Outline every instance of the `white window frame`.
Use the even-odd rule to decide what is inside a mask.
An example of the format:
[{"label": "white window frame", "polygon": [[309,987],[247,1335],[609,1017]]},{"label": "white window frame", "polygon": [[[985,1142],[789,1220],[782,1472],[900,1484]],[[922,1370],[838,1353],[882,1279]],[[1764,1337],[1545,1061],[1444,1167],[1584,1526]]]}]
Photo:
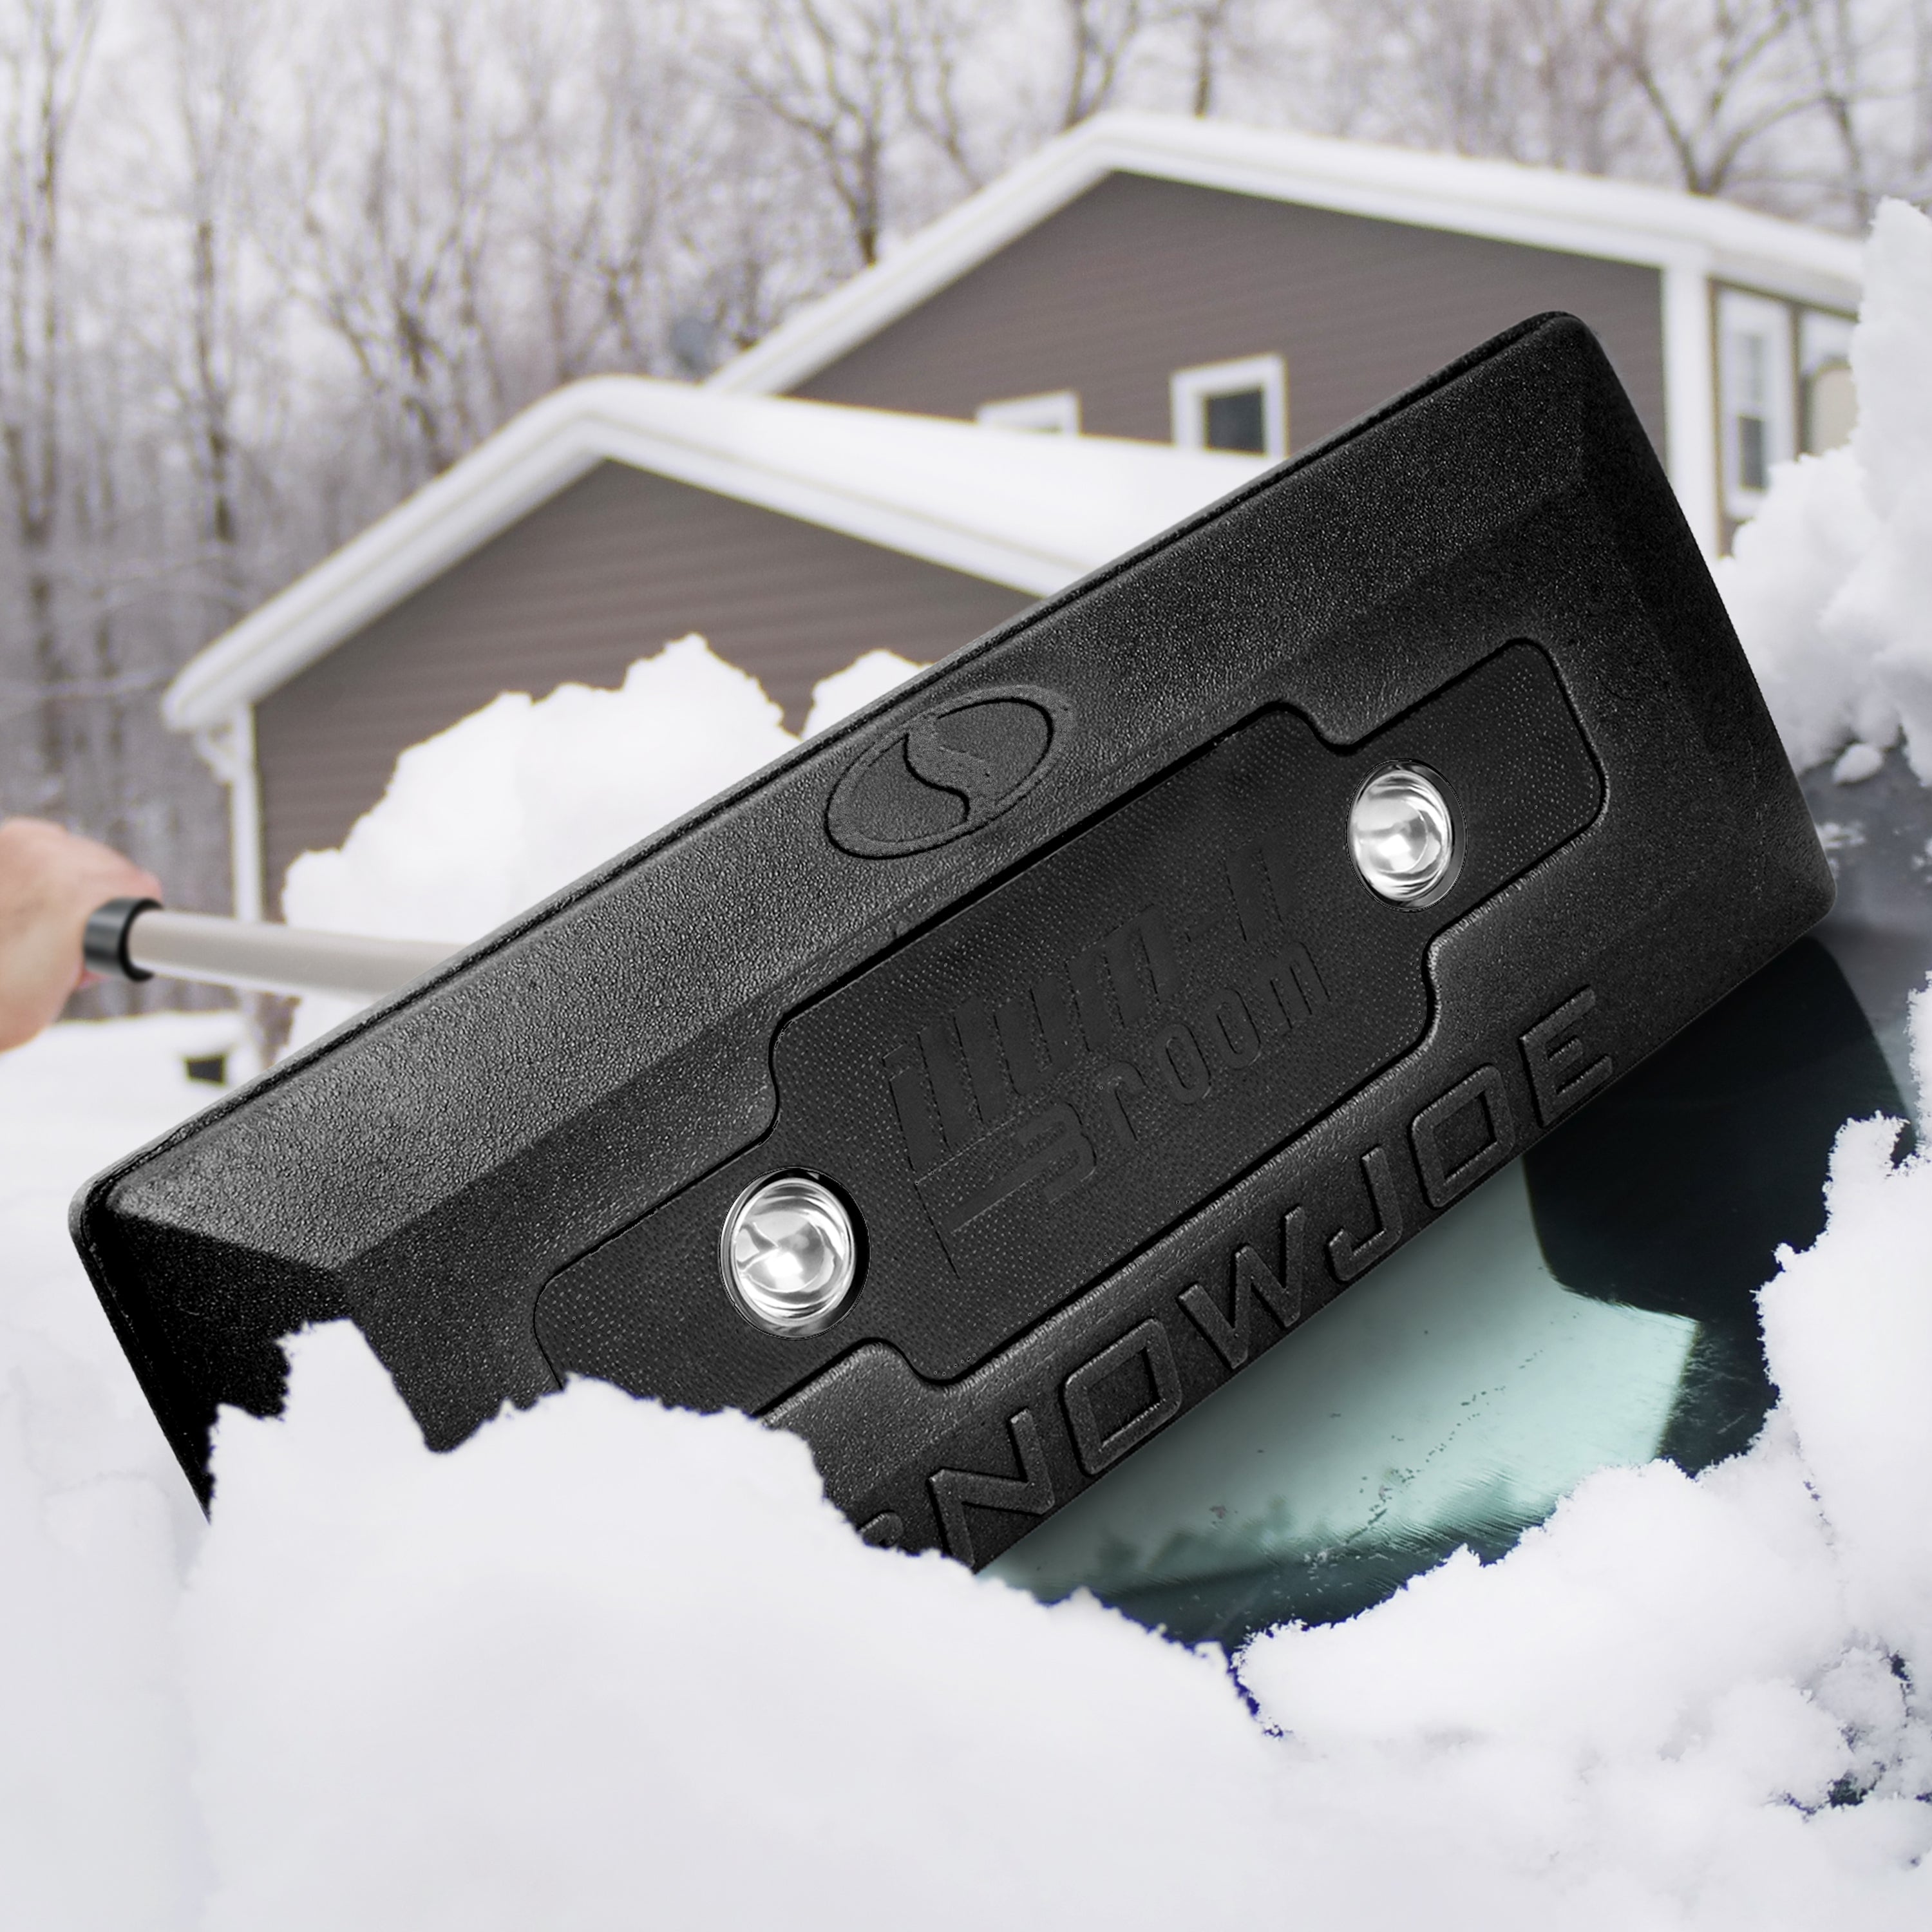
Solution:
[{"label": "white window frame", "polygon": [[1175,370],[1170,382],[1172,441],[1180,448],[1206,449],[1206,404],[1210,398],[1258,389],[1262,394],[1265,459],[1281,461],[1288,454],[1288,386],[1286,363],[1280,354],[1269,353]]},{"label": "white window frame", "polygon": [[[1766,423],[1766,468],[1792,460],[1797,451],[1797,370],[1791,308],[1784,302],[1724,290],[1718,302],[1720,445],[1726,508],[1739,521],[1754,516],[1764,503],[1766,491],[1742,482],[1739,422],[1748,414]],[[1756,374],[1762,377],[1762,394],[1754,398],[1748,392]],[[1760,344],[1758,369],[1753,372],[1749,341]]]},{"label": "white window frame", "polygon": [[976,412],[976,420],[982,425],[1038,434],[1056,434],[1074,436],[1080,434],[1080,400],[1077,392],[1065,390],[989,401],[981,405]]}]

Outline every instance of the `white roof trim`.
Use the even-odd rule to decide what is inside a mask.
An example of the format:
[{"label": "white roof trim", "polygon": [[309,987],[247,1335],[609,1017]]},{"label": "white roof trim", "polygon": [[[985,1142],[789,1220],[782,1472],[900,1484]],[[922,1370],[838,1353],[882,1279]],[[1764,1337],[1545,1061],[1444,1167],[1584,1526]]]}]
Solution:
[{"label": "white roof trim", "polygon": [[1174,116],[1120,112],[1097,116],[1052,142],[822,300],[806,307],[709,379],[710,387],[742,394],[776,394],[800,384],[1114,172],[1129,172],[1558,250],[1667,268],[1691,268],[1749,288],[1839,308],[1855,308],[1862,280],[1859,243],[1708,198],[1577,174]]},{"label": "white roof trim", "polygon": [[1036,596],[1048,594],[1233,488],[1264,466],[1257,460],[1094,438],[1024,436],[977,425],[786,399],[733,396],[646,378],[614,376],[576,383],[544,400],[196,656],[166,693],[163,716],[177,730],[207,730],[263,697],[604,460],[621,462]]}]

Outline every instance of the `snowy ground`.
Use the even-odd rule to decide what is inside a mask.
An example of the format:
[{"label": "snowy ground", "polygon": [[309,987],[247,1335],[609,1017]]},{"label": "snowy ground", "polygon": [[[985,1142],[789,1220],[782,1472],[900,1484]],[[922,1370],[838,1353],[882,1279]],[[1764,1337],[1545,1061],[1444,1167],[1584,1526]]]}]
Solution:
[{"label": "snowy ground", "polygon": [[1932,1654],[1932,1162],[1892,1168],[1886,1130],[1856,1129],[1841,1147],[1830,1231],[1768,1291],[1767,1319],[1784,1408],[1753,1454],[1693,1482],[1664,1464],[1596,1476],[1502,1564],[1457,1559],[1352,1624],[1262,1638],[1238,1664],[1271,1736],[1248,1714],[1219,1655],[1184,1652],[1084,1600],[1049,1610],[943,1561],[866,1550],[824,1503],[802,1448],[736,1419],[668,1413],[589,1384],[494,1425],[455,1456],[433,1457],[353,1333],[326,1330],[300,1344],[287,1417],[224,1426],[214,1526],[205,1532],[68,1251],[58,1217],[66,1193],[92,1167],[195,1105],[180,1059],[219,1042],[233,1022],[205,1015],[68,1028],[0,1064],[8,1271],[0,1523],[6,1546],[0,1876],[8,1923],[44,1927],[599,1926],[614,1923],[1288,1924],[1544,1926],[1918,1926],[1931,1909],[1932,1714],[1912,1700]]},{"label": "snowy ground", "polygon": [[[66,1028],[0,1064],[0,1914],[34,1928],[574,1928],[630,1924],[1597,1928],[1922,1928],[1932,1912],[1932,1157],[1894,1165],[1889,1125],[1857,1124],[1840,1139],[1825,1234],[1766,1288],[1765,1331],[1781,1404],[1753,1450],[1694,1480],[1661,1462],[1593,1475],[1501,1562],[1458,1557],[1350,1623],[1265,1634],[1234,1660],[1184,1650],[1081,1598],[1050,1608],[943,1560],[866,1549],[824,1502],[802,1447],[732,1416],[695,1418],[581,1384],[434,1457],[352,1330],[299,1340],[286,1415],[223,1423],[214,1522],[202,1529],[64,1244],[64,1199],[88,1171],[194,1105],[180,1058],[220,1042],[233,1022],[201,1015]],[[634,693],[506,701],[406,760],[390,804],[291,884],[304,916],[375,928],[442,895],[430,936],[460,938],[708,789],[769,752],[770,708],[694,646],[640,666]],[[1931,764],[1932,224],[1895,208],[1881,217],[1868,326],[1855,356],[1868,424],[1849,456],[1791,470],[1725,580],[1788,735],[1808,759],[1900,740],[1918,770]],[[494,832],[410,822],[488,737],[500,778]],[[1932,1003],[1916,1030],[1922,1090],[1932,1071]]]}]

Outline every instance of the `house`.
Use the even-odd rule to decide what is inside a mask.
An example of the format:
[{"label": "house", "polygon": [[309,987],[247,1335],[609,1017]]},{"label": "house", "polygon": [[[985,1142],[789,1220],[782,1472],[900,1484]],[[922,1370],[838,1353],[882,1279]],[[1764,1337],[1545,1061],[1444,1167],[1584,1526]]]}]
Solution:
[{"label": "house", "polygon": [[1852,409],[1845,351],[1861,286],[1858,244],[1717,200],[1573,174],[1169,116],[1100,116],[1055,142],[716,373],[710,386],[733,394],[782,394],[1007,424],[1282,455],[1318,440],[1501,329],[1538,310],[1568,309],[1594,328],[1634,400],[1702,543],[1714,555],[1761,502],[1772,464],[1847,434]]},{"label": "house", "polygon": [[286,866],[304,850],[334,847],[382,794],[398,754],[512,688],[543,693],[566,681],[615,686],[632,661],[693,630],[761,683],[797,729],[818,682],[876,647],[920,662],[934,659],[1234,488],[1262,466],[1256,458],[1080,437],[1052,440],[809,401],[729,394],[644,378],[605,377],[572,385],[546,398],[194,658],[165,695],[166,722],[191,734],[230,789],[235,910],[244,918],[275,912]]}]

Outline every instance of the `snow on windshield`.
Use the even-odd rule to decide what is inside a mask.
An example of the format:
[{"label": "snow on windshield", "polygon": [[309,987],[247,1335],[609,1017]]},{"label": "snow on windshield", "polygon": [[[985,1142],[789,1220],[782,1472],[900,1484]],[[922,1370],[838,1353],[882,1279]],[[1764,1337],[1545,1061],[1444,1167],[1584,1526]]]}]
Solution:
[{"label": "snow on windshield", "polygon": [[[213,1522],[203,1529],[65,1244],[61,1205],[83,1174],[192,1107],[182,1057],[218,1047],[233,1020],[200,1014],[64,1028],[0,1063],[0,1214],[8,1273],[0,1328],[0,1899],[8,1924],[44,1928],[563,1928],[664,1924],[1604,1928],[1921,1927],[1932,1906],[1932,1157],[1894,1162],[1892,1124],[1856,1123],[1840,1138],[1822,1238],[1782,1262],[1762,1300],[1779,1407],[1753,1450],[1694,1479],[1661,1462],[1593,1474],[1500,1562],[1459,1556],[1348,1623],[1264,1634],[1234,1659],[1172,1645],[1082,1597],[1049,1607],[942,1559],[866,1549],[824,1502],[802,1446],[733,1416],[694,1417],[581,1383],[434,1456],[354,1331],[333,1327],[297,1339],[286,1415],[221,1424]],[[314,922],[460,940],[788,744],[758,691],[688,640],[640,664],[622,692],[505,700],[404,759],[389,796],[338,854],[298,862],[290,909]],[[1786,470],[1724,580],[1790,745],[1804,763],[1900,736],[1922,770],[1932,748],[1932,223],[1895,206],[1881,214],[1856,367],[1865,417],[1850,452]],[[1921,1094],[1932,1086],[1932,995],[1914,1015]],[[898,672],[874,664],[826,706],[869,697]]]}]

